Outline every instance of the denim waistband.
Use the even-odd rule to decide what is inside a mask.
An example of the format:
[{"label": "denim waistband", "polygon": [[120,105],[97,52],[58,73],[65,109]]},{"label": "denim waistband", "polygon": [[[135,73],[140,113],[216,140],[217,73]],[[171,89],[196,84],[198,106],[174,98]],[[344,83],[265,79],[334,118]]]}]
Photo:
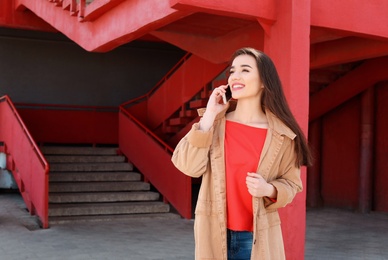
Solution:
[{"label": "denim waistband", "polygon": [[249,231],[237,231],[229,229],[227,229],[227,233],[228,232],[232,234],[237,233],[243,233],[241,234],[245,233],[249,234],[253,234],[253,232]]}]

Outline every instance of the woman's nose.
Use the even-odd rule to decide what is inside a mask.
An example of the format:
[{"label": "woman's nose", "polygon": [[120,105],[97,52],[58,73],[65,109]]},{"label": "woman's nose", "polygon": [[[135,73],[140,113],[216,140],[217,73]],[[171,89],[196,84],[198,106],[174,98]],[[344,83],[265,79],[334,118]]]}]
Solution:
[{"label": "woman's nose", "polygon": [[233,80],[240,79],[240,74],[238,72],[234,72],[231,76],[230,74],[230,79]]}]

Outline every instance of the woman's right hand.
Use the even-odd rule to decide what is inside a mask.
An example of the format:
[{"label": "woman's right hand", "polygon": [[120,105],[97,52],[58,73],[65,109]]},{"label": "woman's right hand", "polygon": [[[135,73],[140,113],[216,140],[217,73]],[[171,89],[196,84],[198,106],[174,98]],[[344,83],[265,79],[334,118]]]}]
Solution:
[{"label": "woman's right hand", "polygon": [[223,103],[223,96],[225,95],[226,91],[227,85],[221,85],[213,90],[210,96],[207,104],[206,111],[208,111],[215,114],[216,115],[220,112],[225,108],[226,104]]},{"label": "woman's right hand", "polygon": [[200,129],[204,131],[208,131],[211,127],[217,114],[221,112],[221,111],[228,105],[223,103],[223,95],[225,95],[226,89],[229,86],[225,85],[222,85],[214,89],[209,98],[206,108],[206,110],[200,122]]}]

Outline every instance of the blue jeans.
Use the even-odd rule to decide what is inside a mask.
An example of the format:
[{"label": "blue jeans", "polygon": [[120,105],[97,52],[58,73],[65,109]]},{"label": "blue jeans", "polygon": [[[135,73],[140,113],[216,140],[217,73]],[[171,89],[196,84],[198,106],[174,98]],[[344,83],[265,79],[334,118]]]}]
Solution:
[{"label": "blue jeans", "polygon": [[234,231],[227,229],[227,240],[228,256],[228,260],[250,260],[251,255],[253,238],[253,234],[252,232],[244,231]]}]

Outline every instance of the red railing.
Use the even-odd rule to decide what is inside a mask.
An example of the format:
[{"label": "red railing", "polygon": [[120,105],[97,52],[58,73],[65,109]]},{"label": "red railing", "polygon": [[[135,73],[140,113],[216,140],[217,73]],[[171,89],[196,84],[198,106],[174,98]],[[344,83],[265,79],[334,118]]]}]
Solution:
[{"label": "red railing", "polygon": [[191,53],[187,53],[172,67],[174,68],[170,69],[164,77],[147,93],[143,95],[128,101],[122,104],[121,107],[128,107],[128,108],[132,115],[134,115],[138,118],[146,118],[147,116],[147,102],[142,102],[149,100],[149,99],[164,83],[168,81],[173,74],[189,59],[192,55]]},{"label": "red railing", "polygon": [[119,124],[119,145],[120,151],[124,153],[131,162],[143,173],[145,177],[164,197],[165,201],[171,203],[178,212],[185,218],[191,218],[191,178],[183,174],[175,168],[171,161],[171,157],[173,149],[149,130],[146,126],[139,121],[127,111],[124,107],[120,107]]},{"label": "red railing", "polygon": [[108,11],[126,0],[50,0],[53,4],[59,7],[62,7],[62,9],[70,11],[70,15],[74,16],[78,16],[80,22],[93,20],[99,17]]},{"label": "red railing", "polygon": [[192,182],[191,178],[186,176],[174,167],[171,161],[173,149],[156,135],[152,132],[154,130],[177,111],[183,107],[210,82],[219,75],[226,68],[226,64],[213,64],[199,57],[187,53],[166,75],[151,91],[145,95],[127,102],[120,106],[119,127],[119,145],[120,149],[127,157],[159,191],[164,196],[166,200],[172,204],[181,215],[186,218],[191,218],[191,196]]},{"label": "red railing", "polygon": [[166,119],[170,117],[178,110],[183,107],[185,103],[189,101],[202,89],[210,82],[211,82],[225,70],[227,64],[214,64],[197,56],[188,54],[180,60],[180,61],[148,94],[123,104],[122,106],[128,107],[128,111],[139,119],[152,130],[161,125]]},{"label": "red railing", "polygon": [[7,169],[12,172],[20,192],[31,215],[37,215],[41,222],[43,228],[48,228],[48,180],[49,166],[47,162],[39,149],[9,97],[5,96],[0,98],[0,140],[4,145],[3,149],[7,156]]},{"label": "red railing", "polygon": [[[124,103],[120,106],[119,125],[119,145],[120,149],[135,166],[143,173],[145,177],[163,196],[165,201],[170,203],[184,218],[191,218],[191,199],[192,195],[191,190],[192,189],[191,178],[186,176],[174,167],[171,161],[173,149],[149,129],[144,123],[136,118],[147,119],[147,102],[152,95],[165,83],[169,80],[172,75],[187,61],[191,54],[187,53],[148,93],[144,95]],[[129,106],[131,112],[127,111]]]}]

